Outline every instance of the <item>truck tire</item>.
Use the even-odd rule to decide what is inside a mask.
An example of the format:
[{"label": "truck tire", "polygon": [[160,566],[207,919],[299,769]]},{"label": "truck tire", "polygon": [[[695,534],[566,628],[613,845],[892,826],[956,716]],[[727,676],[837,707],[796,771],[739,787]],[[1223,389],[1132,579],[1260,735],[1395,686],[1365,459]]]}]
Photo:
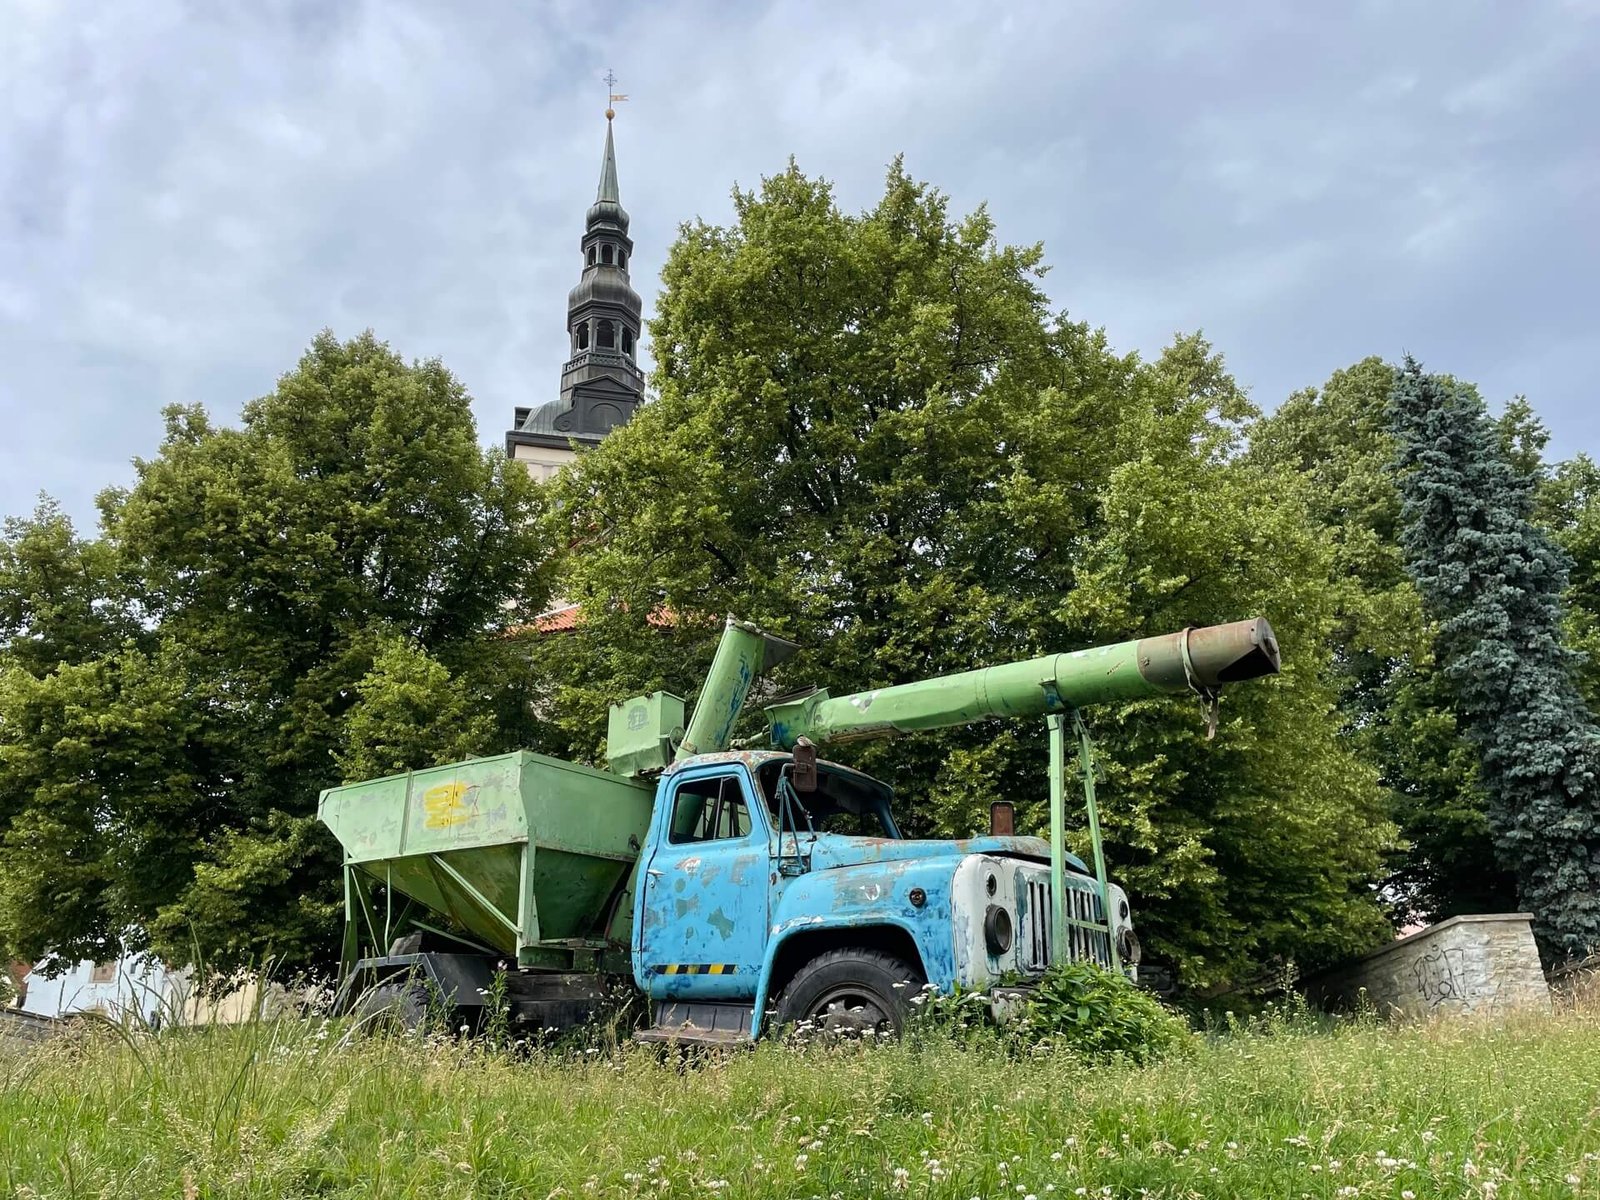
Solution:
[{"label": "truck tire", "polygon": [[416,1034],[422,1030],[427,1020],[428,1012],[427,995],[418,984],[402,981],[380,983],[363,994],[353,1008],[352,1014],[360,1026],[372,1033]]},{"label": "truck tire", "polygon": [[785,989],[776,1007],[779,1026],[805,1026],[829,1036],[899,1036],[911,1011],[910,999],[924,983],[919,970],[893,954],[861,947],[847,947],[824,952],[801,967]]}]

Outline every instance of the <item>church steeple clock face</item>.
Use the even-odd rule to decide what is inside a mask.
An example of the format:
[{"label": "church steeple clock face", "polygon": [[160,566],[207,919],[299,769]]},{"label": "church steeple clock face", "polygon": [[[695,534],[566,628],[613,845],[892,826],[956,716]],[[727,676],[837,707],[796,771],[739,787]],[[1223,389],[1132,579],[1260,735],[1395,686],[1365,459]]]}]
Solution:
[{"label": "church steeple clock face", "polygon": [[559,396],[539,406],[517,410],[516,427],[506,434],[507,454],[539,466],[545,475],[584,445],[597,443],[613,428],[627,421],[643,400],[644,380],[637,361],[642,325],[642,302],[631,285],[629,272],[635,246],[629,236],[629,215],[621,204],[614,136],[615,104],[628,98],[614,91],[616,77],[607,72],[608,101],[604,147],[597,196],[586,212],[584,232],[579,243],[581,261],[579,281],[568,295],[567,322],[569,357],[562,369]]}]

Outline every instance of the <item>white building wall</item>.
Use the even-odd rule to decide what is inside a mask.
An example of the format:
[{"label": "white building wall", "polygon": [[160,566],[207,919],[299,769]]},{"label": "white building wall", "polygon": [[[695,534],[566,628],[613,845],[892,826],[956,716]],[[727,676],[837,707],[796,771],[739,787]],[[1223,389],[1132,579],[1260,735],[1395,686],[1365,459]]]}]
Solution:
[{"label": "white building wall", "polygon": [[517,444],[514,449],[514,459],[525,467],[535,482],[543,483],[549,480],[565,465],[575,460],[577,454],[571,449]]},{"label": "white building wall", "polygon": [[88,961],[79,962],[64,973],[48,979],[37,968],[29,974],[23,1011],[49,1017],[65,1016],[76,1013],[95,1012],[117,1020],[132,1016],[150,1022],[165,1015],[165,1002],[170,984],[168,971],[158,959],[144,954],[129,954],[114,962],[98,964]]}]

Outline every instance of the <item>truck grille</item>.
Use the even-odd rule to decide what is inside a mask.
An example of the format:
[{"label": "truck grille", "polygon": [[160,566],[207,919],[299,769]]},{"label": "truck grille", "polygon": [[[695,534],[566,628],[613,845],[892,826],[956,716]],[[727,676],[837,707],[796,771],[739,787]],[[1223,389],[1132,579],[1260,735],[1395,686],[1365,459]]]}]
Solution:
[{"label": "truck grille", "polygon": [[[1026,907],[1022,922],[1023,931],[1022,946],[1028,969],[1043,970],[1050,965],[1051,932],[1053,921],[1052,890],[1048,878],[1029,878],[1026,884]],[[1090,960],[1108,967],[1111,963],[1109,934],[1103,930],[1089,929],[1077,924],[1068,924],[1066,942],[1068,959],[1072,961]],[[1093,886],[1077,887],[1069,884],[1067,891],[1067,916],[1070,921],[1103,923],[1105,918],[1101,898]]]}]

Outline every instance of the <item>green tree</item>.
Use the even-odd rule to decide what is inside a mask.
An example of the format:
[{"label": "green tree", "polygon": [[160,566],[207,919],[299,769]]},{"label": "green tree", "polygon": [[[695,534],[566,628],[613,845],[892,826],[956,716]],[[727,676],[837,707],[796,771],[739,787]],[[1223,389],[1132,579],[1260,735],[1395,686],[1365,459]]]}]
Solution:
[{"label": "green tree", "polygon": [[1584,454],[1557,465],[1542,481],[1536,502],[1536,518],[1550,530],[1572,563],[1570,582],[1565,598],[1567,619],[1567,643],[1580,655],[1579,682],[1592,713],[1600,713],[1600,466]]},{"label": "green tree", "polygon": [[[533,486],[520,466],[479,448],[465,390],[437,361],[408,365],[370,334],[343,343],[325,332],[270,395],[247,404],[240,428],[217,428],[198,407],[170,409],[159,455],[137,463],[134,487],[102,497],[103,538],[75,543],[49,511],[8,531],[8,552],[0,557],[0,615],[8,615],[0,702],[0,938],[27,955],[107,953],[128,938],[181,962],[198,952],[217,970],[271,955],[324,962],[336,946],[339,852],[314,817],[319,790],[341,780],[340,763],[398,769],[462,749],[511,748],[531,736],[526,674],[508,630],[544,598]],[[398,718],[411,690],[433,682],[451,692],[415,715],[443,723],[376,734],[381,713]],[[85,564],[79,573],[16,568],[51,556]],[[122,594],[140,598],[135,620],[120,619]]]},{"label": "green tree", "polygon": [[343,777],[349,781],[377,778],[425,764],[455,761],[481,754],[498,741],[493,695],[475,694],[438,661],[409,640],[394,639],[378,651],[371,669],[357,686],[358,699],[344,718],[342,744],[335,754]]},{"label": "green tree", "polygon": [[[1432,653],[1433,630],[1406,569],[1400,543],[1401,499],[1390,469],[1397,447],[1384,415],[1396,373],[1385,361],[1373,356],[1333,374],[1323,387],[1301,390],[1250,428],[1250,460],[1266,467],[1292,473],[1303,481],[1310,514],[1325,528],[1333,546],[1329,584],[1337,598],[1338,618],[1331,643],[1346,733],[1380,772],[1405,842],[1391,856],[1387,890],[1399,920],[1434,919],[1463,912],[1503,911],[1515,904],[1515,879],[1498,864],[1477,780],[1476,757],[1457,729],[1451,691],[1437,675]],[[1538,469],[1537,432],[1530,411],[1512,405],[1500,432],[1507,446],[1520,446],[1526,471]]]},{"label": "green tree", "polygon": [[1531,522],[1536,481],[1513,461],[1475,388],[1425,373],[1409,357],[1396,379],[1387,412],[1398,443],[1396,469],[1402,504],[1402,542],[1409,570],[1437,623],[1437,651],[1465,733],[1477,750],[1488,821],[1502,861],[1515,871],[1522,901],[1535,915],[1535,933],[1550,956],[1585,955],[1600,947],[1600,734],[1576,685],[1576,657],[1563,641],[1561,596],[1568,582],[1568,562],[1549,535]]},{"label": "green tree", "polygon": [[139,633],[135,610],[118,575],[114,548],[101,541],[80,538],[57,502],[43,496],[30,518],[7,518],[0,539],[0,644],[5,645],[6,661],[40,677],[63,663],[81,663],[108,652]]},{"label": "green tree", "polygon": [[[1325,533],[1305,519],[1294,479],[1238,461],[1240,426],[1254,411],[1202,339],[1182,338],[1152,364],[1112,353],[1101,333],[1050,314],[1037,284],[1042,250],[998,245],[985,211],[954,219],[944,198],[893,166],[881,201],[861,216],[841,213],[828,186],[791,169],[736,197],[734,226],[687,225],[668,260],[653,333],[658,398],[552,485],[551,537],[568,548],[561,591],[584,605],[583,627],[537,646],[555,733],[575,755],[597,756],[607,702],[655,686],[686,693],[708,660],[721,614],[731,610],[803,645],[774,686],[814,682],[839,692],[1263,612],[1279,626],[1288,665],[1282,679],[1228,695],[1223,733],[1208,745],[1196,711],[1166,702],[1109,707],[1090,714],[1109,764],[1105,804],[1113,867],[1139,901],[1146,943],[1201,987],[1240,982],[1274,958],[1316,962],[1371,943],[1384,927],[1370,888],[1390,837],[1373,774],[1340,742],[1324,647],[1334,618]],[[1016,799],[1024,828],[1043,824],[1043,727],[998,724],[852,748],[851,758],[896,785],[907,824],[918,833],[968,833],[983,824],[990,799]]]}]

